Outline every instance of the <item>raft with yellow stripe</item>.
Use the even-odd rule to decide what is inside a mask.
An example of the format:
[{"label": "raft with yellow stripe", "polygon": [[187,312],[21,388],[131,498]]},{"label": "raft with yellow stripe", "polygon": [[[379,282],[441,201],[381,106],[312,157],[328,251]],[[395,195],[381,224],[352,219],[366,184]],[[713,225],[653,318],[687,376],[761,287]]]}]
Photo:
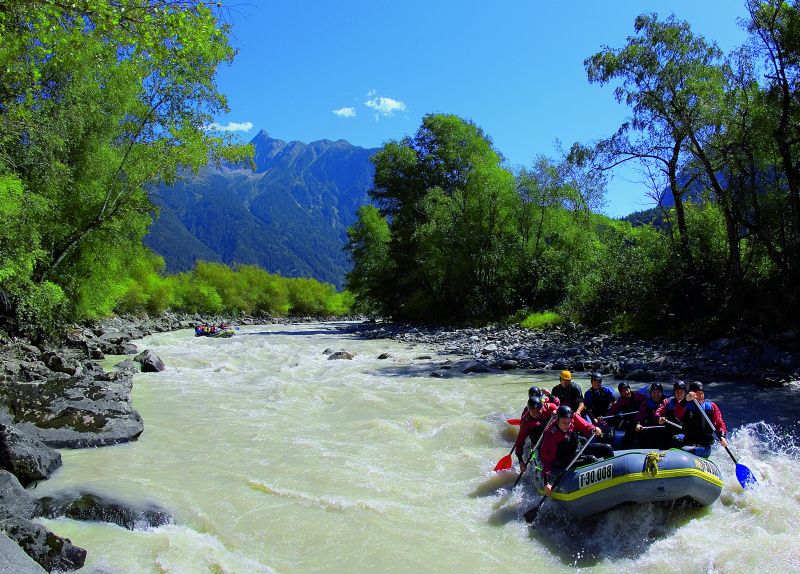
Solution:
[{"label": "raft with yellow stripe", "polygon": [[[718,467],[711,461],[678,449],[672,449],[664,451],[640,449],[615,451],[614,458],[597,461],[570,469],[553,489],[552,501],[566,513],[577,518],[587,517],[627,503],[651,503],[681,501],[687,500],[699,506],[710,506],[720,495],[723,483]],[[541,472],[537,472],[533,478],[534,487],[540,495],[544,495]]]}]

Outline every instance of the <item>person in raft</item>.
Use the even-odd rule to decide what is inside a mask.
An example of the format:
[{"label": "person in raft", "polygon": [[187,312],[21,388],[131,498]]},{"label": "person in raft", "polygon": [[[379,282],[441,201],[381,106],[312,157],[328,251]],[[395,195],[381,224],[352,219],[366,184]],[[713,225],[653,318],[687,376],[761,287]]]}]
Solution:
[{"label": "person in raft", "polygon": [[[554,404],[557,408],[560,404],[559,399],[551,396],[549,392],[536,386],[530,386],[528,393],[528,399],[539,398],[543,404]],[[520,417],[520,421],[524,418],[529,409],[528,405],[526,404]]]},{"label": "person in raft", "polygon": [[[698,456],[706,458],[710,455],[715,436],[715,430],[719,435],[720,444],[724,447],[728,446],[726,435],[727,429],[720,410],[714,402],[705,400],[703,384],[697,380],[689,384],[689,391],[686,397],[686,407],[682,418],[683,433],[673,436],[673,444]],[[695,398],[715,428],[710,427],[695,403]]]},{"label": "person in raft", "polygon": [[591,387],[584,395],[585,414],[584,418],[596,426],[601,424],[605,425],[605,421],[599,418],[606,416],[611,406],[615,401],[613,390],[611,388],[602,385],[602,373],[596,372],[591,375],[590,383]]},{"label": "person in raft", "polygon": [[654,383],[650,385],[650,396],[641,404],[639,412],[636,417],[636,424],[635,429],[636,435],[635,444],[637,448],[651,448],[660,449],[665,448],[669,437],[663,425],[659,425],[659,416],[655,413],[658,409],[666,404],[666,400],[663,395],[663,385],[660,383]]},{"label": "person in raft", "polygon": [[[599,437],[603,432],[597,427],[577,416],[573,416],[573,411],[569,406],[563,405],[556,410],[557,422],[546,430],[543,437],[539,457],[546,482],[545,489],[545,494],[550,497],[559,470],[564,471],[581,447],[579,433],[588,438],[593,433]],[[593,443],[588,445],[584,451],[584,455],[605,458],[610,458],[614,456],[612,447],[607,444]]]},{"label": "person in raft", "polygon": [[[680,429],[686,405],[687,384],[683,381],[678,379],[673,385],[673,397],[669,398],[662,406],[657,409],[655,414],[658,418],[658,423],[665,426],[667,433],[671,436],[680,433]],[[668,422],[673,424],[667,425]]]},{"label": "person in raft", "polygon": [[551,417],[558,407],[551,402],[544,402],[541,398],[534,396],[528,400],[528,406],[521,419],[519,432],[514,445],[514,450],[519,461],[520,473],[524,473],[527,467],[524,460],[523,449],[526,439],[530,439],[532,447],[538,442],[540,437]]},{"label": "person in raft", "polygon": [[607,419],[619,430],[624,431],[624,436],[622,440],[621,448],[626,449],[632,448],[634,439],[634,430],[636,422],[634,417],[637,415],[644,400],[641,394],[632,392],[630,386],[627,382],[622,382],[617,386],[620,396],[617,400],[610,408],[607,416],[616,417],[612,419]]},{"label": "person in raft", "polygon": [[561,371],[559,384],[554,387],[551,392],[551,396],[559,399],[561,406],[569,406],[575,414],[579,414],[584,410],[583,395],[581,388],[572,379],[572,373],[568,370]]}]

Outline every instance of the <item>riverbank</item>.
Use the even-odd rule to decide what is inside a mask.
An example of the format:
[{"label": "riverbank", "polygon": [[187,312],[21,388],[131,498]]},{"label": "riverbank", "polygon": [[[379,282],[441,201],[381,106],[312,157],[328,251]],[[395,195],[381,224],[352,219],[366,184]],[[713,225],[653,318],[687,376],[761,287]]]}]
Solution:
[{"label": "riverbank", "polygon": [[[48,570],[71,571],[83,566],[86,553],[68,540],[54,535],[32,519],[42,516],[52,518],[65,515],[76,519],[108,521],[129,528],[139,525],[160,525],[172,519],[159,507],[130,508],[87,491],[55,500],[34,499],[26,488],[50,477],[61,465],[61,456],[56,449],[106,446],[137,440],[144,429],[144,422],[130,401],[134,373],[161,371],[164,367],[159,358],[146,349],[141,351],[132,342],[151,334],[191,328],[199,324],[224,322],[221,317],[181,316],[168,313],[157,318],[135,317],[113,318],[88,325],[68,327],[62,342],[36,345],[27,340],[9,337],[0,337],[0,532],[19,545],[34,560],[19,572]],[[287,320],[259,317],[236,321],[242,324],[283,322]],[[113,370],[107,371],[100,364],[108,358],[118,359]]]},{"label": "riverbank", "polygon": [[[366,338],[388,338],[411,343],[439,347],[444,353],[464,356],[469,369],[499,369],[570,370],[578,372],[599,372],[617,379],[646,382],[657,381],[666,383],[676,379],[699,380],[706,382],[722,380],[747,382],[766,387],[800,384],[800,346],[795,333],[785,333],[762,339],[751,337],[727,337],[705,342],[689,340],[654,339],[648,341],[631,337],[591,332],[575,326],[564,326],[541,332],[533,331],[514,326],[495,326],[461,329],[431,328],[375,322],[350,326],[349,333]],[[431,373],[438,377],[443,372],[438,369]],[[442,364],[449,370],[453,365]]]},{"label": "riverbank", "polygon": [[[93,325],[68,329],[63,344],[35,346],[24,340],[4,340],[0,352],[0,407],[0,480],[0,528],[47,569],[72,570],[80,567],[86,554],[66,539],[59,539],[32,520],[38,516],[68,516],[79,519],[111,521],[131,529],[137,525],[157,525],[172,521],[168,513],[161,508],[128,508],[85,492],[74,498],[45,501],[31,498],[26,486],[47,478],[62,464],[57,448],[79,448],[108,445],[137,440],[145,424],[131,405],[132,376],[144,367],[148,354],[131,343],[150,334],[190,328],[197,324],[222,322],[223,318],[167,315],[155,318],[113,318]],[[340,332],[367,339],[389,339],[436,349],[443,355],[460,355],[461,359],[431,360],[431,377],[447,378],[461,373],[524,369],[544,372],[569,368],[577,373],[596,371],[625,380],[666,382],[680,378],[712,382],[716,379],[749,382],[765,386],[795,385],[800,378],[800,355],[787,336],[760,341],[750,338],[727,338],[709,342],[660,340],[646,341],[612,335],[591,333],[570,326],[539,333],[509,326],[465,329],[436,329],[369,321],[339,325]],[[234,321],[238,324],[288,323],[314,321],[319,318],[274,318],[260,317]],[[115,369],[107,373],[99,363],[111,357],[120,358]],[[150,357],[151,365],[157,365],[158,358]],[[139,357],[139,366],[130,356]]]}]

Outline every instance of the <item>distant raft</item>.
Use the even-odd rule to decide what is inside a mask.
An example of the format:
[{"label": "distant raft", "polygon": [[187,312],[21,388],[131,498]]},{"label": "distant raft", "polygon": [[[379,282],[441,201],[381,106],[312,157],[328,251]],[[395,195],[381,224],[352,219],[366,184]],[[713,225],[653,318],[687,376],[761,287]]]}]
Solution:
[{"label": "distant raft", "polygon": [[[613,458],[597,461],[571,469],[558,483],[552,492],[552,501],[564,512],[577,518],[584,518],[624,504],[633,503],[639,504],[688,500],[698,506],[710,506],[720,495],[723,485],[719,469],[713,462],[679,449],[672,449],[664,451],[639,449],[617,451]],[[542,474],[538,471],[533,478],[534,487],[540,495],[544,495]]]},{"label": "distant raft", "polygon": [[235,332],[234,328],[226,325],[220,327],[203,325],[195,328],[195,337],[225,338],[228,338],[234,336]]}]

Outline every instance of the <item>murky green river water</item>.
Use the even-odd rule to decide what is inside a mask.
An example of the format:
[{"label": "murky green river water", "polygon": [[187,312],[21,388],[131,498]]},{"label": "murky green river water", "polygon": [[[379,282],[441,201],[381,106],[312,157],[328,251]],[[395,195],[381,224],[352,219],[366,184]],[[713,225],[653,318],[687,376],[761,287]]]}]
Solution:
[{"label": "murky green river water", "polygon": [[[503,434],[506,416],[518,416],[532,380],[554,385],[556,379],[517,374],[471,375],[441,379],[429,377],[435,350],[389,341],[365,341],[339,334],[333,324],[242,327],[232,339],[195,339],[191,330],[154,335],[136,344],[154,350],[169,367],[162,373],[136,375],[132,400],[146,423],[140,441],[115,447],[62,452],[64,467],[51,479],[39,484],[35,496],[80,488],[134,503],[154,501],[174,513],[173,525],[130,531],[117,526],[60,519],[43,521],[50,529],[90,552],[82,573],[181,573],[458,572],[462,573],[639,572],[657,573],[736,572],[800,572],[797,526],[800,522],[800,458],[792,442],[762,424],[743,425],[733,434],[732,449],[761,479],[760,486],[744,493],[733,475],[733,464],[722,450],[713,454],[727,480],[722,497],[711,508],[673,511],[655,508],[620,508],[586,524],[574,525],[549,515],[533,530],[519,517],[536,499],[522,489],[497,509],[507,480],[493,476],[492,467],[511,447]],[[354,360],[326,360],[325,348],[355,352]],[[377,360],[380,352],[390,352],[391,359]]]}]

